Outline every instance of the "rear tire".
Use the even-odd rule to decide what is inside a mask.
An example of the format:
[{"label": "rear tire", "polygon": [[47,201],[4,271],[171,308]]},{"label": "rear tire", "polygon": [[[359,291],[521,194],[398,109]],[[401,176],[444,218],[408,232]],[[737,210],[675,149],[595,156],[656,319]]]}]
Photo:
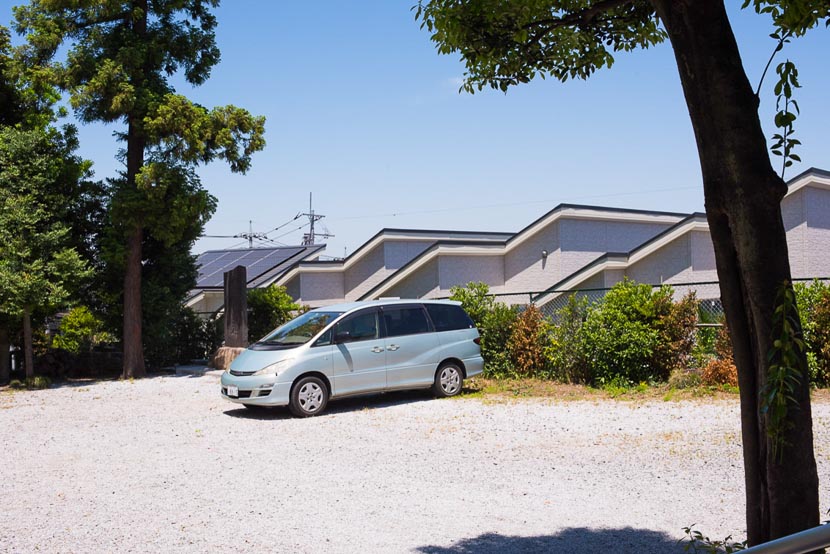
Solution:
[{"label": "rear tire", "polygon": [[433,392],[435,396],[441,398],[455,396],[461,392],[463,383],[463,372],[457,364],[452,362],[448,362],[440,366],[436,372],[433,387]]},{"label": "rear tire", "polygon": [[289,401],[289,409],[292,414],[298,417],[311,417],[320,414],[325,408],[328,401],[329,393],[326,384],[319,378],[315,376],[308,376],[301,379],[295,383],[292,389]]}]

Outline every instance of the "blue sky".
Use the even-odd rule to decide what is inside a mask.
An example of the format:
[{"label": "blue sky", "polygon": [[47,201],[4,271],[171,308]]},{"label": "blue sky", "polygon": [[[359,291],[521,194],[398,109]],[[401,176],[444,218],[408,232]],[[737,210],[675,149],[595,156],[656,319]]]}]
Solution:
[{"label": "blue sky", "polygon": [[[219,163],[200,169],[203,184],[219,199],[219,207],[205,233],[230,236],[247,230],[251,219],[255,231],[269,231],[307,209],[309,192],[313,192],[315,210],[327,216],[322,222],[335,236],[327,241],[329,255],[340,256],[355,249],[382,227],[516,231],[561,202],[687,212],[704,210],[697,152],[670,45],[618,56],[616,65],[583,82],[538,81],[502,93],[491,91],[470,95],[457,92],[464,69],[457,57],[438,55],[426,32],[420,29],[409,8],[416,0],[291,2],[266,0],[226,0],[218,10],[217,40],[223,57],[206,84],[198,88],[183,87],[178,90],[206,106],[233,104],[267,117],[267,149],[255,156],[250,173],[236,176]],[[788,178],[811,166],[830,169],[830,70],[830,30],[820,28],[787,46],[777,61],[789,57],[797,63],[803,87],[797,94],[802,113],[796,127],[803,163],[788,169]],[[756,84],[773,48],[768,20],[727,1],[749,79]],[[96,176],[102,179],[116,172],[114,126],[88,125],[81,128],[81,154],[95,162]],[[772,134],[774,74],[764,84],[760,113],[768,136]],[[268,236],[288,245],[299,242],[304,229],[280,236],[299,226],[300,221]],[[238,245],[242,240],[200,239],[194,251]],[[0,23],[10,20],[12,2],[0,0]]]}]

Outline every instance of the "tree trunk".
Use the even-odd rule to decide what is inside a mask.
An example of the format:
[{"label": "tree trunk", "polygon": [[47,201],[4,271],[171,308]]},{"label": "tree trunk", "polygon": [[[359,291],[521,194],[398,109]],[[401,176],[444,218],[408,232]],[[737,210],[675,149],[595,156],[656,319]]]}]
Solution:
[{"label": "tree trunk", "polygon": [[[123,378],[140,378],[146,375],[143,350],[142,331],[142,305],[141,301],[142,273],[142,253],[143,231],[139,214],[133,214],[134,220],[127,232],[127,247],[124,284],[123,373]],[[136,187],[135,178],[143,164],[145,143],[138,126],[131,117],[129,124],[127,142],[127,186]]]},{"label": "tree trunk", "polygon": [[29,307],[25,307],[23,310],[23,324],[24,346],[24,357],[25,377],[28,379],[34,377],[33,352],[33,345],[31,321],[31,311]]},{"label": "tree trunk", "polygon": [[0,386],[9,383],[10,379],[10,340],[9,331],[6,327],[0,326]]},{"label": "tree trunk", "polygon": [[754,545],[819,524],[818,481],[814,456],[808,376],[804,375],[794,396],[799,406],[788,409],[787,420],[792,426],[785,436],[786,443],[781,460],[774,460],[765,417],[761,410],[762,392],[766,382],[773,334],[772,317],[778,287],[791,279],[786,238],[780,207],[787,186],[772,169],[757,111],[758,103],[745,73],[722,0],[652,0],[672,43],[697,142],[704,183],[706,211],[714,247],[722,297],[739,376],[746,497],[748,544]]},{"label": "tree trunk", "polygon": [[[141,289],[142,285],[142,256],[143,228],[140,214],[133,214],[134,220],[127,231],[127,249],[124,284],[123,367],[122,377],[127,378],[140,378],[146,375],[143,350]],[[141,113],[133,113],[128,118],[127,145],[127,167],[126,178],[128,187],[136,187],[136,178],[144,163],[145,138],[141,124],[142,118]],[[133,31],[140,36],[146,35],[147,15],[147,0],[138,0],[134,6],[144,14],[133,20]],[[133,80],[141,81],[143,75],[136,75]],[[136,112],[143,112],[140,106]]]}]

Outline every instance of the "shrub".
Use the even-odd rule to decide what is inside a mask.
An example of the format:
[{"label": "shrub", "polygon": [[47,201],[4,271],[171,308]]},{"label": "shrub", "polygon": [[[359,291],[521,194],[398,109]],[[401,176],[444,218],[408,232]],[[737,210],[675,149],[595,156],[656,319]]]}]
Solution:
[{"label": "shrub", "polygon": [[528,377],[542,376],[546,368],[545,345],[548,340],[548,325],[539,309],[534,305],[530,305],[518,315],[513,323],[511,332],[507,347],[514,372],[517,376]]},{"label": "shrub", "polygon": [[826,290],[816,305],[813,314],[813,325],[811,340],[808,347],[815,357],[813,371],[811,371],[811,379],[817,386],[826,387],[830,384],[830,290]]},{"label": "shrub", "polygon": [[668,381],[668,386],[671,388],[678,389],[691,388],[701,384],[701,380],[702,380],[700,371],[692,368],[677,368],[671,371]]},{"label": "shrub", "polygon": [[589,311],[583,328],[586,359],[593,372],[592,383],[606,384],[618,378],[630,382],[652,381],[658,373],[651,365],[659,341],[659,332],[653,324],[656,318],[651,287],[647,285],[639,285],[627,279],[612,288],[601,301],[595,304]]},{"label": "shrub", "polygon": [[517,319],[517,310],[502,303],[494,303],[492,309],[485,314],[479,330],[481,335],[481,352],[485,363],[484,367],[485,375],[498,378],[513,376],[514,372],[508,349],[509,342],[512,334],[513,326]]},{"label": "shrub", "polygon": [[737,370],[733,358],[733,354],[730,336],[726,324],[723,324],[719,330],[715,340],[716,359],[711,360],[703,369],[701,373],[701,383],[705,385],[721,385],[725,384],[733,386],[738,386]]},{"label": "shrub", "polygon": [[470,282],[464,286],[454,286],[450,288],[451,294],[450,299],[461,302],[463,308],[468,314],[479,329],[483,327],[485,319],[493,310],[496,303],[494,298],[489,295],[489,289],[488,285],[482,282]]},{"label": "shrub", "polygon": [[296,303],[283,286],[272,285],[266,288],[249,290],[247,295],[248,313],[248,334],[250,343],[260,339],[279,326],[291,319],[297,311],[301,309],[300,305]]},{"label": "shrub", "polygon": [[557,380],[568,383],[588,383],[591,379],[591,373],[586,359],[583,332],[583,324],[587,316],[588,306],[588,298],[574,294],[569,296],[567,303],[555,315],[554,319],[555,323],[550,325],[549,342],[545,354],[551,377]]},{"label": "shrub", "polygon": [[106,342],[114,342],[115,337],[103,331],[103,322],[99,319],[84,305],[71,309],[62,319],[59,328],[59,334],[55,336],[52,343],[54,347],[76,354],[82,351],[89,351],[98,344]]},{"label": "shrub", "polygon": [[671,289],[665,287],[653,295],[657,315],[656,325],[659,336],[654,355],[654,367],[658,369],[663,379],[668,378],[672,371],[690,368],[692,364],[696,333],[696,324],[698,320],[698,302],[694,291],[687,293],[679,302],[672,302]]}]

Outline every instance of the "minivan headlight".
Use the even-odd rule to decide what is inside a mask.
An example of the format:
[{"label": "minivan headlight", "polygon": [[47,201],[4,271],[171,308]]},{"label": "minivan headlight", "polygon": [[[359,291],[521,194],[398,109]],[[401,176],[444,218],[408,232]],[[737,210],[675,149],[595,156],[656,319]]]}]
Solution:
[{"label": "minivan headlight", "polygon": [[273,363],[253,373],[254,376],[267,375],[278,375],[280,370],[284,370],[288,366],[287,362],[291,359],[284,359]]}]

